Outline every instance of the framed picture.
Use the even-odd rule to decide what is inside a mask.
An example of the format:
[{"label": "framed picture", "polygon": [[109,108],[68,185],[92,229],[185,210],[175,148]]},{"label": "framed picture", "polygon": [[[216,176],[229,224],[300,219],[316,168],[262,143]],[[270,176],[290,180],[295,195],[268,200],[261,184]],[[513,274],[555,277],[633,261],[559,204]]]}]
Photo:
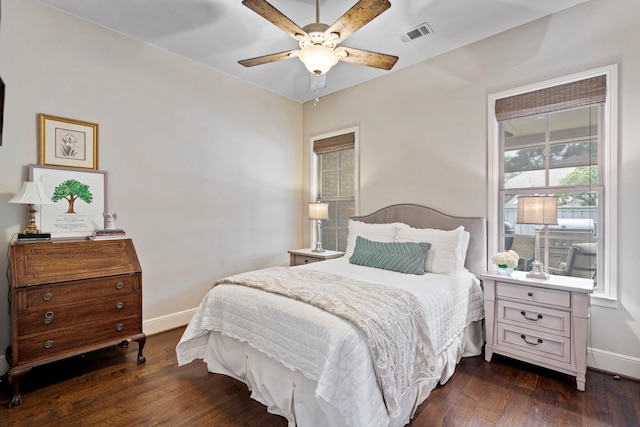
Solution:
[{"label": "framed picture", "polygon": [[66,168],[35,165],[29,165],[29,173],[30,181],[41,183],[46,194],[54,203],[40,205],[36,217],[36,223],[39,229],[45,232],[51,233],[52,238],[83,238],[91,236],[94,230],[103,228],[103,213],[107,211],[107,171],[84,171]]},{"label": "framed picture", "polygon": [[96,170],[98,169],[98,128],[97,124],[42,114],[39,114],[40,130],[40,164]]}]

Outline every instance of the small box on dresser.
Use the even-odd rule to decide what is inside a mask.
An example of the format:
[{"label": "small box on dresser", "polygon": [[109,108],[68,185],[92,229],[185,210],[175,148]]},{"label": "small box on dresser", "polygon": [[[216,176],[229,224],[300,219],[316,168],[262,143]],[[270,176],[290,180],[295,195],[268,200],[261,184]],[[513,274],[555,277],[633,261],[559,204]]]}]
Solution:
[{"label": "small box on dresser", "polygon": [[20,378],[34,367],[102,348],[119,344],[126,347],[129,339],[139,342],[137,363],[144,363],[145,359],[142,353],[146,338],[142,330],[142,287],[141,268],[131,239],[99,241],[60,241],[25,243],[14,243],[10,249],[11,281],[10,285],[11,335],[11,346],[7,350],[7,360],[10,366],[8,378],[14,392],[9,407],[21,404],[19,385]]},{"label": "small box on dresser", "polygon": [[514,271],[510,276],[488,273],[482,275],[484,294],[486,338],[485,360],[490,363],[493,353],[499,354],[575,376],[578,391],[585,391],[587,345],[590,311],[590,295],[593,291],[593,280],[566,276],[551,275],[548,280],[528,279],[525,272]]}]

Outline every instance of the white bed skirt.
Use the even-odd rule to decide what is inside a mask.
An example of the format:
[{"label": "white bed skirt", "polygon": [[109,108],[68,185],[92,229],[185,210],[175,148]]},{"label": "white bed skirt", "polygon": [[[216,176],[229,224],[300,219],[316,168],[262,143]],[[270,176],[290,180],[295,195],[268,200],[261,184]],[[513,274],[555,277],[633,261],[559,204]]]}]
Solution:
[{"label": "white bed skirt", "polygon": [[[312,427],[319,426],[345,427],[350,426],[341,414],[315,393],[317,383],[298,372],[288,368],[245,343],[212,331],[209,335],[205,361],[210,372],[222,374],[235,378],[246,384],[251,392],[251,397],[267,407],[268,412],[286,417],[289,427]],[[477,321],[468,326],[465,330],[440,356],[443,368],[438,379],[419,381],[403,395],[401,402],[401,414],[395,418],[389,418],[385,411],[384,416],[388,418],[388,427],[404,426],[409,423],[418,405],[424,402],[438,383],[443,384],[450,378],[461,358],[480,355],[483,342],[482,321]],[[349,427],[367,427],[353,425]]]}]

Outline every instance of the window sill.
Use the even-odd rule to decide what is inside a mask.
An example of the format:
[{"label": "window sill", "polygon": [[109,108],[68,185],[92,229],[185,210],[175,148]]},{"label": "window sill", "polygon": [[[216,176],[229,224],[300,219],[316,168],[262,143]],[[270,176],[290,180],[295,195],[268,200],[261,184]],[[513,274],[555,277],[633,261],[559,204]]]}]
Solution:
[{"label": "window sill", "polygon": [[596,306],[609,308],[616,309],[618,308],[618,302],[617,298],[610,297],[602,294],[592,294],[590,299],[592,306]]}]

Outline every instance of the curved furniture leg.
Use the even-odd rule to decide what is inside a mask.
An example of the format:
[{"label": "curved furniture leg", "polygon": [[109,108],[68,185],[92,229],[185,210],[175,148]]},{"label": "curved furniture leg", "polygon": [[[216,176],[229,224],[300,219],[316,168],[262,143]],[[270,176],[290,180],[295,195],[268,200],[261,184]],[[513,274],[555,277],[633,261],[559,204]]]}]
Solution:
[{"label": "curved furniture leg", "polygon": [[146,359],[143,355],[143,350],[144,346],[146,343],[146,336],[142,336],[144,337],[133,339],[138,343],[139,347],[138,351],[137,362],[139,364],[145,363]]},{"label": "curved furniture leg", "polygon": [[15,370],[10,370],[8,373],[8,377],[9,383],[13,390],[13,396],[9,402],[8,406],[13,407],[21,404],[21,396],[19,390],[19,382],[22,376],[27,373],[32,369],[27,367],[27,369]]}]

